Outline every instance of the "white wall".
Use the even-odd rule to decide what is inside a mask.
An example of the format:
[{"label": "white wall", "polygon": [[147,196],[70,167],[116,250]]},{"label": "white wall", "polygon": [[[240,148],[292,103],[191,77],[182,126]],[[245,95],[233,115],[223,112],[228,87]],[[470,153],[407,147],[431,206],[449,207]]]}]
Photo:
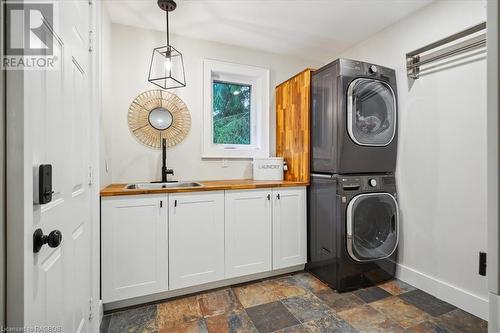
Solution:
[{"label": "white wall", "polygon": [[483,318],[487,318],[487,279],[478,275],[478,251],[487,251],[486,180],[486,63],[484,59],[424,76],[409,87],[405,66],[405,54],[429,43],[486,20],[486,3],[482,1],[440,1],[426,7],[394,25],[380,32],[340,56],[375,63],[397,69],[399,108],[399,152],[397,168],[398,190],[402,216],[401,240],[399,249],[400,277]]},{"label": "white wall", "polygon": [[[156,180],[160,178],[161,162],[161,151],[148,148],[137,141],[129,131],[127,121],[127,111],[132,100],[141,92],[156,87],[147,81],[150,60],[152,49],[164,44],[164,33],[121,25],[112,24],[109,46],[111,51],[111,61],[105,81],[104,115],[105,143],[108,150],[104,157],[110,163],[112,172],[111,179],[113,183]],[[175,176],[171,179],[188,180],[231,179],[248,178],[252,176],[250,160],[229,160],[225,169],[220,160],[201,160],[202,109],[202,59],[208,58],[269,68],[271,77],[270,121],[271,135],[271,151],[274,152],[274,130],[275,126],[274,113],[274,86],[307,67],[320,65],[313,61],[294,59],[279,55],[216,43],[177,36],[173,36],[172,43],[183,55],[185,64],[187,87],[173,90],[188,106],[192,119],[192,129],[185,140],[167,151],[167,165],[175,170]]]}]

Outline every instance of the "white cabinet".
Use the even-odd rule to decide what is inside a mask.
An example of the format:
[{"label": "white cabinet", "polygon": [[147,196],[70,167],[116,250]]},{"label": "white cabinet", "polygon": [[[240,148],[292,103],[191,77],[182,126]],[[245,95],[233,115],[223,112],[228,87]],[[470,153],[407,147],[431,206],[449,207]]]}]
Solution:
[{"label": "white cabinet", "polygon": [[168,290],[168,252],[167,207],[168,195],[158,195],[137,196],[129,197],[111,197],[102,199],[101,240],[102,282],[102,293],[103,303],[111,302]]},{"label": "white cabinet", "polygon": [[223,279],[224,275],[224,192],[194,192],[169,195],[169,245],[170,279],[169,284],[171,290],[197,285]]},{"label": "white cabinet", "polygon": [[272,200],[272,189],[257,190],[246,190],[226,191],[225,200],[225,277],[229,278],[257,273],[271,270],[272,252]]},{"label": "white cabinet", "polygon": [[306,189],[303,187],[295,188],[281,188],[273,190],[273,269],[278,269],[306,263],[307,259],[307,246],[306,223],[307,219],[306,212]]},{"label": "white cabinet", "polygon": [[220,280],[280,269],[306,263],[306,187],[289,187],[291,188],[195,192],[169,194],[104,197],[101,201],[102,212],[101,227],[102,296],[104,304],[146,295],[199,285]]}]

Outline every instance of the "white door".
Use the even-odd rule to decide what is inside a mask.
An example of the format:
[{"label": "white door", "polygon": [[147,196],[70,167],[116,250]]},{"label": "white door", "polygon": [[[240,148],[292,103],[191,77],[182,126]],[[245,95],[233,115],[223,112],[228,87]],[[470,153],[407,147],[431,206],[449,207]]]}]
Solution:
[{"label": "white door", "polygon": [[225,245],[226,249],[225,258],[226,278],[230,278],[240,276],[262,272],[271,270],[272,250],[271,240],[272,226],[272,203],[271,199],[272,189],[257,190],[248,190],[226,191],[225,210]]},{"label": "white door", "polygon": [[89,1],[64,0],[55,2],[54,26],[43,23],[44,33],[54,35],[54,53],[58,58],[55,70],[28,70],[24,72],[24,126],[27,164],[32,166],[32,172],[25,175],[26,192],[30,191],[38,181],[37,171],[40,164],[51,164],[53,175],[53,197],[51,202],[43,205],[34,204],[30,197],[25,203],[30,215],[24,219],[26,233],[32,235],[36,229],[41,229],[46,236],[57,229],[62,235],[62,243],[56,247],[43,246],[38,253],[34,253],[32,246],[25,246],[24,257],[25,268],[24,285],[24,305],[22,323],[27,326],[56,326],[67,332],[86,332],[90,330],[89,325],[91,290],[90,256],[91,252],[91,218],[89,170],[90,164],[90,137],[89,132],[91,75],[89,45],[89,36],[91,17]]},{"label": "white door", "polygon": [[101,255],[102,299],[104,303],[161,292],[168,290],[168,230],[167,226],[168,218],[167,209],[168,195],[159,195],[103,198],[101,205]]},{"label": "white door", "polygon": [[303,186],[296,188],[285,188],[273,190],[273,269],[278,269],[298,265],[305,264],[307,259],[307,244],[306,225],[307,221],[306,210],[306,190]]},{"label": "white door", "polygon": [[169,194],[169,275],[170,279],[169,284],[170,290],[216,281],[224,278],[224,191],[206,192],[175,194]]}]

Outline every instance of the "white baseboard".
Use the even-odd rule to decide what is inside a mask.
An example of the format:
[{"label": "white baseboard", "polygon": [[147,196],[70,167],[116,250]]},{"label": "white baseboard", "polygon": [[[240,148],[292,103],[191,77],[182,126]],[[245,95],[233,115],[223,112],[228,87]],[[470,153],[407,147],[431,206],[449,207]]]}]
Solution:
[{"label": "white baseboard", "polygon": [[471,293],[436,278],[415,270],[409,267],[399,264],[398,264],[396,276],[399,279],[434,296],[470,313],[485,320],[488,320],[489,306],[488,299]]},{"label": "white baseboard", "polygon": [[490,311],[489,316],[490,320],[488,322],[488,332],[499,332],[500,330],[500,295],[490,293],[489,296]]}]

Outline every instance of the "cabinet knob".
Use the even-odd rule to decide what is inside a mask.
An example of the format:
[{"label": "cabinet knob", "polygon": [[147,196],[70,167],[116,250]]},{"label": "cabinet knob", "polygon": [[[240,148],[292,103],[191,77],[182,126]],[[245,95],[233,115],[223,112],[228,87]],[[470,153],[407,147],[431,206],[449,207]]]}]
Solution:
[{"label": "cabinet knob", "polygon": [[270,200],[271,199],[271,195],[269,193],[267,196],[267,200]]},{"label": "cabinet knob", "polygon": [[62,235],[61,231],[57,230],[55,230],[49,233],[49,235],[44,235],[42,229],[36,229],[33,235],[33,251],[34,253],[38,253],[42,247],[43,245],[48,244],[49,247],[54,248],[58,247],[61,244],[62,240]]},{"label": "cabinet knob", "polygon": [[277,197],[277,199],[280,200],[280,194],[278,192]]}]

